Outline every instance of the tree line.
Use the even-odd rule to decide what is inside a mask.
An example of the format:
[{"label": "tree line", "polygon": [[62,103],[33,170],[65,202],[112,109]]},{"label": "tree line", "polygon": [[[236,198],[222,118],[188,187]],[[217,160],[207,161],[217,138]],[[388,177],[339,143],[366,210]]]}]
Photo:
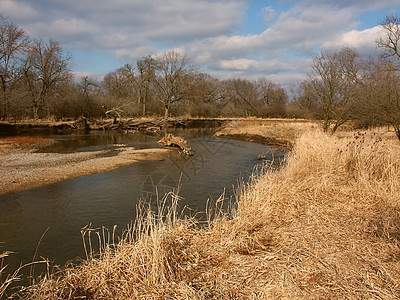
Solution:
[{"label": "tree line", "polygon": [[287,92],[279,85],[263,77],[253,80],[239,78],[220,80],[200,71],[185,53],[169,50],[158,56],[150,55],[110,72],[100,82],[88,77],[75,78],[69,68],[71,57],[64,52],[59,42],[52,39],[32,39],[20,28],[4,18],[0,18],[0,118],[4,120],[28,118],[45,118],[60,119],[84,117],[90,118],[109,117],[120,118],[124,117],[157,116],[167,118],[171,116],[210,117],[296,117],[321,119],[324,130],[334,131],[346,122],[351,121],[360,127],[367,127],[388,124],[394,127],[400,139],[400,44],[400,17],[388,16],[380,23],[384,33],[375,43],[385,51],[380,59],[363,59],[355,49],[345,47],[334,53],[321,51],[314,56],[311,71],[304,80]]},{"label": "tree line", "polygon": [[105,75],[101,82],[88,77],[75,78],[69,68],[71,57],[65,54],[60,44],[54,40],[32,39],[25,34],[24,30],[2,18],[0,22],[0,118],[4,120],[28,118],[52,118],[56,119],[86,117],[96,118],[106,116],[119,118],[129,116],[162,116],[166,118],[173,116],[212,117],[223,116],[259,116],[284,117],[288,97],[282,87],[264,78],[253,81],[242,79],[219,80],[205,73],[199,71],[198,67],[194,66],[186,54],[175,51],[166,51],[161,55],[144,57],[131,64],[127,64]]},{"label": "tree line", "polygon": [[400,16],[387,16],[382,22],[383,35],[376,40],[377,47],[384,49],[382,57],[375,59],[363,59],[356,50],[346,47],[335,53],[320,52],[313,57],[312,70],[305,80],[299,84],[295,98],[296,103],[309,114],[321,120],[324,131],[330,130],[335,131],[346,122],[351,121],[359,128],[366,128],[374,126],[389,125],[393,127],[398,138],[400,139],[400,45]]}]

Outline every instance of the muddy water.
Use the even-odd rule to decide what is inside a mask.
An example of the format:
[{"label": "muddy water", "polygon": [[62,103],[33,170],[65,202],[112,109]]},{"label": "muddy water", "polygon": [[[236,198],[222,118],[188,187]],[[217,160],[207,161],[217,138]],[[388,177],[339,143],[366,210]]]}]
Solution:
[{"label": "muddy water", "polygon": [[[140,199],[154,200],[166,193],[180,187],[180,207],[188,206],[187,213],[195,214],[204,210],[208,199],[216,199],[224,194],[226,201],[233,198],[239,182],[247,181],[254,169],[263,163],[256,158],[260,153],[269,153],[266,158],[277,161],[283,157],[283,153],[271,153],[268,146],[236,140],[215,138],[210,130],[182,130],[176,133],[186,137],[195,152],[194,156],[187,156],[176,154],[166,158],[161,162],[141,162],[109,172],[77,178],[17,193],[0,196],[0,252],[6,250],[15,252],[10,260],[11,267],[19,263],[32,261],[35,250],[39,244],[38,257],[47,257],[56,264],[62,265],[68,260],[84,256],[80,229],[90,223],[94,228],[103,226],[111,228],[116,224],[121,231],[134,219],[136,205]],[[56,152],[90,151],[104,149],[110,149],[109,155],[113,155],[113,149],[117,147],[132,146],[139,148],[158,147],[156,142],[160,137],[143,135],[128,135],[113,133],[95,133],[93,134],[46,136],[56,139],[58,143],[41,151]]]}]

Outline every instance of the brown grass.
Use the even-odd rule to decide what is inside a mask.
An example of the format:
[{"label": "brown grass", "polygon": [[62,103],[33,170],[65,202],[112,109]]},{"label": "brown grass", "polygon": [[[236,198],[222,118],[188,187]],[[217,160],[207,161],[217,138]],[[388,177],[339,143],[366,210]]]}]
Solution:
[{"label": "brown grass", "polygon": [[216,136],[242,139],[250,141],[256,141],[277,147],[286,149],[292,147],[298,137],[307,132],[311,131],[320,126],[317,121],[298,119],[237,119],[226,123],[221,129],[216,132]]},{"label": "brown grass", "polygon": [[[246,118],[242,119],[238,118],[237,119],[227,120],[221,128],[216,132],[216,136],[234,138],[264,143],[279,149],[291,149],[298,138],[306,133],[314,131],[322,127],[321,122],[317,120],[297,119],[277,119],[271,118],[267,119],[255,118]],[[384,139],[397,139],[396,135],[391,127],[379,127],[368,130],[368,132],[375,134]],[[350,123],[339,128],[335,135],[340,137],[351,138],[353,127]]]},{"label": "brown grass", "polygon": [[45,138],[40,137],[24,136],[15,136],[11,137],[0,137],[0,155],[3,155],[16,152],[23,150],[33,150],[50,144],[54,142],[53,140]]},{"label": "brown grass", "polygon": [[0,139],[2,142],[6,143],[8,142],[13,143],[20,146],[26,146],[37,145],[46,144],[48,141],[49,140],[41,137],[23,136],[14,136],[12,137],[5,137]]},{"label": "brown grass", "polygon": [[[280,171],[267,170],[240,191],[238,206],[229,217],[220,213],[204,227],[199,228],[194,219],[176,217],[176,197],[171,198],[170,210],[161,205],[158,214],[143,209],[135,224],[120,242],[111,242],[108,233],[90,231],[102,247],[101,256],[93,257],[88,246],[88,259],[81,266],[68,268],[52,276],[48,276],[25,291],[27,299],[75,299],[79,298],[104,299],[278,299],[396,299],[400,298],[400,145],[394,140],[382,140],[371,134],[356,133],[350,138],[338,138],[314,131],[299,138]],[[217,202],[213,208],[221,204]]]}]

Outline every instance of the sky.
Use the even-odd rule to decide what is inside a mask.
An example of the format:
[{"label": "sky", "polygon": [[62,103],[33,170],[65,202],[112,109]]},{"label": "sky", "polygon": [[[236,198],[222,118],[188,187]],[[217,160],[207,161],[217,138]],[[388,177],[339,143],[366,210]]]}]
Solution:
[{"label": "sky", "polygon": [[0,12],[9,21],[24,29],[31,38],[52,38],[59,41],[64,51],[72,57],[70,67],[77,77],[88,76],[100,80],[104,75],[121,67],[126,63],[135,64],[138,59],[148,55],[155,55],[167,50],[173,50],[187,53],[191,60],[200,70],[220,79],[239,78],[253,79],[264,77],[287,88],[303,80],[310,69],[313,57],[319,50],[336,51],[345,46],[354,48],[365,57],[380,55],[375,40],[381,33],[379,23],[388,14],[400,14],[400,0],[338,0],[334,1],[294,0],[263,1],[259,0],[78,0],[0,0]]}]

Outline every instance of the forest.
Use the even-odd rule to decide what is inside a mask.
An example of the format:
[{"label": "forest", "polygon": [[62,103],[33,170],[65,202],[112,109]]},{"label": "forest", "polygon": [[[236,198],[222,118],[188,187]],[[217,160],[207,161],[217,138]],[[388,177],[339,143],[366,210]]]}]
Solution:
[{"label": "forest", "polygon": [[400,139],[400,54],[399,50],[400,30],[400,16],[388,16],[380,23],[386,33],[376,41],[377,48],[383,49],[381,57],[372,58],[361,57],[355,49],[346,47],[334,52],[321,51],[314,55],[310,70],[303,81],[286,89],[264,77],[253,80],[238,78],[221,80],[201,71],[201,67],[195,65],[187,54],[171,50],[159,55],[149,55],[109,72],[101,81],[85,76],[77,78],[70,69],[71,57],[66,54],[59,42],[53,39],[38,39],[29,37],[23,29],[3,18],[0,21],[0,120],[10,121],[28,119],[67,120],[81,117],[92,118],[113,117],[117,120],[126,117],[223,117],[304,118],[321,120],[324,131],[333,130],[350,121],[358,128],[385,125],[392,126]]}]

